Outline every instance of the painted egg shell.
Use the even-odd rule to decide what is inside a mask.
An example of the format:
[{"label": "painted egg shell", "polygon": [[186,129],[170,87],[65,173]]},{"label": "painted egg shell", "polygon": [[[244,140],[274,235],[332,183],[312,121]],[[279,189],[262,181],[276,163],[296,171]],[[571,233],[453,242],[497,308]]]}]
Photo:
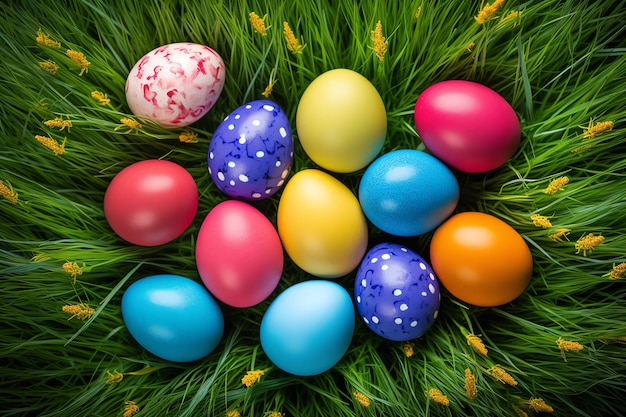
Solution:
[{"label": "painted egg shell", "polygon": [[438,281],[432,269],[423,258],[413,251],[403,246],[392,243],[381,243],[369,250],[358,269],[355,281],[354,292],[357,309],[363,321],[372,331],[389,340],[404,341],[419,337],[428,331],[438,316],[440,297]]},{"label": "painted egg shell", "polygon": [[369,80],[357,72],[347,69],[340,68],[325,72],[312,81],[303,94],[299,102],[296,117],[297,133],[303,148],[309,157],[322,168],[335,172],[344,173],[353,172],[361,169],[374,160],[381,150],[386,136],[387,122],[385,106],[379,93]]},{"label": "painted egg shell", "polygon": [[367,248],[368,236],[367,222],[357,199],[349,188],[329,174],[316,169],[306,169],[295,174],[285,186],[278,205],[277,218],[278,231],[284,248],[288,255],[300,268],[313,275],[323,278],[336,278],[346,275],[357,267]]},{"label": "painted egg shell", "polygon": [[104,214],[111,228],[122,238],[131,243],[142,246],[156,246],[169,242],[182,234],[191,224],[197,211],[198,203],[198,192],[196,184],[190,173],[180,165],[166,160],[144,160],[130,165],[120,171],[113,179],[106,190],[104,198]]},{"label": "painted egg shell", "polygon": [[274,291],[282,275],[284,257],[280,239],[276,230],[269,220],[260,211],[248,204],[237,200],[229,200],[216,205],[206,216],[200,228],[196,244],[196,264],[202,280],[207,288],[216,298],[233,307],[250,307],[263,301]]},{"label": "painted egg shell", "polygon": [[218,346],[224,332],[224,319],[218,304],[202,285],[190,279],[176,275],[162,274],[140,279],[129,286],[123,295],[121,306],[123,319],[129,332],[140,345],[153,354],[163,359],[175,362],[186,362],[198,360],[208,355]]},{"label": "painted egg shell", "polygon": [[208,112],[221,94],[225,79],[225,68],[221,57],[212,49],[204,45],[183,42],[163,45],[147,53],[132,68],[127,78],[125,90],[128,104],[132,112],[137,116],[151,119],[166,127],[182,127],[192,124]]},{"label": "painted egg shell", "polygon": [[270,360],[279,368],[294,375],[309,376],[320,374],[332,368],[344,356],[351,342],[354,331],[355,321],[354,307],[350,296],[344,288],[335,282],[323,280],[309,280],[291,286],[276,297],[265,312],[260,329],[260,337],[262,348]]},{"label": "painted egg shell", "polygon": [[369,166],[362,177],[359,187],[359,199],[365,215],[374,225],[385,232],[399,236],[416,236],[433,230],[453,212],[459,200],[459,185],[453,173],[441,162],[429,154],[416,150],[396,150],[379,157]]},{"label": "painted egg shell", "polygon": [[519,146],[521,134],[520,123],[514,110],[508,102],[495,91],[481,84],[463,80],[448,80],[431,85],[417,99],[414,112],[414,119],[417,131],[428,150],[444,162],[462,171],[472,173],[485,172],[499,167],[512,157]]},{"label": "painted egg shell", "polygon": [[263,199],[272,196],[281,188],[290,171],[293,160],[293,140],[289,121],[283,110],[274,102],[267,100],[256,100],[241,106],[228,115],[215,131],[209,147],[208,158],[208,165],[211,176],[218,188],[231,197],[250,201]]}]

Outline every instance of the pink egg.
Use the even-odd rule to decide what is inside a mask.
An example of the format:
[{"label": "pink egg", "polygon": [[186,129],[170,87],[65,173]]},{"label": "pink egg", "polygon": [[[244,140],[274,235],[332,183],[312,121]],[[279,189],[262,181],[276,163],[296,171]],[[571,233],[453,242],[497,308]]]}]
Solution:
[{"label": "pink egg", "polygon": [[222,58],[212,49],[203,45],[186,42],[182,43],[174,43],[158,47],[145,55],[134,65],[127,78],[125,90],[128,104],[132,112],[137,116],[151,119],[166,127],[182,127],[192,124],[206,114],[215,103],[222,91],[225,79],[225,68]]},{"label": "pink egg", "polygon": [[447,164],[461,171],[474,173],[490,171],[506,163],[514,154],[519,146],[521,135],[520,124],[515,112],[509,103],[495,91],[481,84],[462,80],[448,80],[431,85],[418,98],[415,107],[414,118],[417,132],[427,149],[435,156]]}]

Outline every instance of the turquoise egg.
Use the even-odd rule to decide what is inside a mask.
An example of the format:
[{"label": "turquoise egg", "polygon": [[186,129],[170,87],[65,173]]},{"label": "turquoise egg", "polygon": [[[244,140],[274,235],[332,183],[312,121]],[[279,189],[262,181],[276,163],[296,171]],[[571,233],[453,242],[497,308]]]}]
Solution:
[{"label": "turquoise egg", "polygon": [[175,362],[188,362],[200,359],[208,355],[218,346],[224,332],[224,320],[220,307],[203,285],[182,276],[163,274],[140,279],[129,286],[122,298],[122,316],[128,330],[136,341],[149,352],[163,359]]},{"label": "turquoise egg", "polygon": [[455,209],[459,199],[459,187],[457,179],[447,166],[434,157],[422,151],[405,149],[389,152],[376,159],[364,172],[359,187],[359,200],[364,214],[374,225],[384,232],[398,236],[416,236],[433,230],[447,218]]},{"label": "turquoise egg", "polygon": [[351,342],[355,325],[355,310],[350,296],[344,288],[335,282],[323,280],[309,280],[291,286],[276,297],[268,308],[262,320],[260,330],[261,345],[268,358],[279,368],[289,373],[300,376],[310,376],[320,374],[330,369],[342,359]]}]

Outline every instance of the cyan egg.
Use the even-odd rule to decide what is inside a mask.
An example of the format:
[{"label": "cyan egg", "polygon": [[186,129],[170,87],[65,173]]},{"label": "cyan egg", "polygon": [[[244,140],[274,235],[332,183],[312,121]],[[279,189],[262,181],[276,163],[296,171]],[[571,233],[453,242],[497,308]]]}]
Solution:
[{"label": "cyan egg", "polygon": [[434,157],[422,151],[406,149],[392,151],[376,159],[364,172],[359,187],[359,200],[364,214],[374,225],[383,231],[398,236],[416,236],[433,230],[447,218],[455,209],[459,199],[459,187],[456,177],[444,164]]},{"label": "cyan egg", "polygon": [[362,261],[356,275],[354,293],[357,309],[364,323],[375,333],[389,340],[404,341],[420,337],[430,329],[438,315],[440,303],[440,293],[438,280],[429,264],[415,252],[404,246],[393,243],[381,243],[370,249]]},{"label": "cyan egg", "polygon": [[133,337],[140,345],[151,353],[163,359],[175,362],[188,362],[200,359],[208,355],[218,346],[224,332],[224,320],[220,307],[204,286],[188,278],[176,275],[162,274],[140,279],[129,286],[122,298],[122,316],[128,330]]},{"label": "cyan egg", "polygon": [[355,313],[351,297],[345,289],[335,282],[324,280],[311,280],[298,283],[284,290],[269,306],[261,322],[260,337],[262,348],[270,360],[279,368],[289,373],[300,376],[310,376],[320,374],[330,369],[339,362],[346,352],[351,342],[355,324]]},{"label": "cyan egg", "polygon": [[247,103],[231,112],[216,129],[211,140],[208,153],[208,170],[214,182],[220,190],[232,198],[250,201],[265,199],[276,193],[285,182],[292,166],[294,143],[288,118],[279,105],[269,100],[258,100]]}]

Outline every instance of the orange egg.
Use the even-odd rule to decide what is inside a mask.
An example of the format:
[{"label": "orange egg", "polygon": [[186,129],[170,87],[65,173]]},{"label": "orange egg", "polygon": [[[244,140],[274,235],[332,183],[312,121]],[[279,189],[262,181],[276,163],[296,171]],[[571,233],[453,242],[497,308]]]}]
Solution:
[{"label": "orange egg", "polygon": [[491,215],[478,212],[464,212],[452,216],[435,231],[430,248],[431,264],[440,282],[452,295],[465,302],[476,306],[491,307],[508,303],[523,293],[531,279],[533,267],[532,256],[526,243],[519,233],[505,222]]}]

